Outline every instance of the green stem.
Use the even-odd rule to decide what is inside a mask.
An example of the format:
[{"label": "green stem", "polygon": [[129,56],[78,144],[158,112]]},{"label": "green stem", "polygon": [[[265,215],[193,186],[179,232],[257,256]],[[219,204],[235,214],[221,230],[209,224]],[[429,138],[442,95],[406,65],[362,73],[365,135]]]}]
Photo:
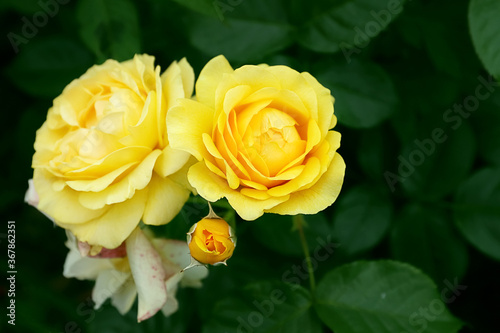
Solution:
[{"label": "green stem", "polygon": [[293,217],[294,225],[297,229],[301,240],[301,244],[303,249],[307,266],[309,278],[311,293],[315,294],[314,293],[316,286],[314,274],[314,271],[311,260],[308,244],[304,233],[303,226],[305,222],[303,215],[297,215]]}]

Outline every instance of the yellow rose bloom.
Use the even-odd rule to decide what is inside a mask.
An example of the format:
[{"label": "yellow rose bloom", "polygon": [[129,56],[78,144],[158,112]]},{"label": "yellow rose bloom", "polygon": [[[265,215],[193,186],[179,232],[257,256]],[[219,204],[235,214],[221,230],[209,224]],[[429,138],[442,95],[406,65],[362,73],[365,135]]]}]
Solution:
[{"label": "yellow rose bloom", "polygon": [[194,259],[203,264],[212,264],[225,263],[232,255],[235,247],[235,243],[232,237],[232,233],[231,228],[225,220],[217,217],[213,218],[205,217],[193,226],[188,235],[188,244],[191,255]]},{"label": "yellow rose bloom", "polygon": [[222,55],[211,60],[203,69],[196,83],[196,100],[182,99],[177,107],[172,108],[167,116],[169,127],[168,136],[172,147],[186,151],[200,160],[188,170],[188,180],[202,197],[209,201],[216,201],[224,196],[243,219],[254,220],[266,212],[281,214],[314,214],[326,208],[336,200],[342,186],[345,169],[344,161],[336,151],[340,145],[340,133],[331,130],[336,123],[333,106],[333,98],[328,90],[307,72],[300,73],[286,66],[245,66],[234,70]]},{"label": "yellow rose bloom", "polygon": [[189,195],[184,179],[189,153],[170,148],[167,135],[166,114],[178,98],[191,97],[194,83],[194,72],[185,59],[173,63],[161,76],[159,66],[154,67],[154,57],[146,55],[137,55],[131,60],[119,63],[113,60],[94,66],[79,78],[71,82],[55,100],[47,115],[47,120],[37,132],[32,166],[34,170],[33,184],[39,198],[37,208],[50,217],[60,226],[69,230],[81,241],[111,249],[118,247],[131,233],[142,219],[145,224],[156,225],[167,223],[179,212]]}]

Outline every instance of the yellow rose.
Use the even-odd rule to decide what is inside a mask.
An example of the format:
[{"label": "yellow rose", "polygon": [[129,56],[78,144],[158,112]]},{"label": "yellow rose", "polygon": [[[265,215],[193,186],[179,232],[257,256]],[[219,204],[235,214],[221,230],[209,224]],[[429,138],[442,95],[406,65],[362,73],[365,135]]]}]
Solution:
[{"label": "yellow rose", "polygon": [[81,241],[111,249],[118,247],[131,233],[142,219],[145,224],[155,225],[167,223],[179,212],[189,195],[189,191],[181,184],[189,154],[171,148],[167,139],[166,114],[178,98],[191,97],[195,74],[185,59],[173,63],[160,77],[160,68],[154,66],[154,57],[146,55],[136,55],[134,59],[121,63],[111,60],[91,68],[83,75],[69,84],[60,96],[55,99],[45,122],[37,132],[32,166],[34,170],[33,183],[39,198],[37,208],[50,217],[60,226],[70,230]]},{"label": "yellow rose", "polygon": [[193,226],[188,235],[188,243],[191,255],[194,259],[203,264],[212,264],[225,263],[232,255],[235,247],[235,243],[232,234],[231,228],[226,221],[218,217],[205,217]]},{"label": "yellow rose", "polygon": [[344,161],[336,151],[340,145],[340,133],[330,130],[336,123],[333,106],[333,98],[328,90],[307,72],[299,73],[287,66],[245,66],[234,70],[223,56],[218,56],[210,61],[203,69],[196,83],[196,100],[184,99],[167,114],[168,134],[171,146],[189,152],[200,161],[189,169],[188,178],[190,183],[202,197],[209,201],[215,201],[225,196],[231,205],[243,219],[254,220],[266,212],[281,214],[314,214],[326,208],[336,200],[342,186],[345,169]]}]

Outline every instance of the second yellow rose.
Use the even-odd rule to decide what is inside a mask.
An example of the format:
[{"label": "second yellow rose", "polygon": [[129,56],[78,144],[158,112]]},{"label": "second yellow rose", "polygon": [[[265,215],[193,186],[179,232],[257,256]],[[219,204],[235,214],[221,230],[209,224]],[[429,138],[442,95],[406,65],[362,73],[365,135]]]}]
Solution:
[{"label": "second yellow rose", "polygon": [[199,160],[188,172],[188,180],[201,196],[211,202],[226,197],[231,205],[243,219],[254,220],[266,212],[282,214],[314,214],[326,208],[336,200],[343,182],[345,167],[344,161],[336,151],[340,145],[340,133],[330,130],[336,123],[333,107],[333,99],[329,91],[307,72],[300,73],[286,66],[245,66],[234,70],[222,55],[210,60],[201,72],[196,84],[196,100],[184,99],[167,114],[168,136],[171,147],[189,152]]}]

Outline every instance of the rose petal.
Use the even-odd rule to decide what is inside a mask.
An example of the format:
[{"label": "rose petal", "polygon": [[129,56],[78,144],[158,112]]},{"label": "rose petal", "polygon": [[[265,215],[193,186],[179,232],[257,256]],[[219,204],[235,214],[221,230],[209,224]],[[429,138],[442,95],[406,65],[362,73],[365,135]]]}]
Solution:
[{"label": "rose petal", "polygon": [[154,171],[164,178],[178,171],[186,164],[190,157],[190,154],[184,151],[180,150],[167,146],[162,150],[162,154],[158,158],[154,167]]},{"label": "rose petal", "polygon": [[168,178],[163,178],[155,174],[152,178],[150,183],[148,186],[148,197],[143,217],[143,223],[150,225],[158,225],[165,224],[171,221],[180,211],[190,195],[190,191],[186,188],[176,183]]},{"label": "rose petal", "polygon": [[212,134],[213,118],[214,111],[201,103],[192,100],[184,99],[179,101],[179,105],[170,109],[167,115],[168,133],[168,137],[171,148],[183,150],[188,152],[200,160],[208,153],[205,148],[202,139],[202,134],[207,133]]},{"label": "rose petal", "polygon": [[[92,298],[95,304],[94,307],[96,309],[100,308],[103,303],[109,298],[113,296],[130,277],[131,276],[129,272],[123,272],[113,269],[102,271],[98,274],[95,285],[92,292]],[[101,260],[99,259],[89,259],[92,260]]]},{"label": "rose petal", "polygon": [[123,202],[133,197],[137,190],[142,190],[148,185],[151,180],[153,169],[157,159],[162,154],[160,150],[156,149],[149,154],[143,161],[126,176],[118,182],[109,186],[105,189],[99,192],[81,192],[79,196],[79,202],[84,206],[90,209],[99,209],[107,205]]},{"label": "rose petal", "polygon": [[26,192],[24,199],[25,202],[32,206],[36,208],[38,205],[39,201],[39,197],[37,192],[36,191],[34,186],[33,179],[29,179],[28,182],[28,189]]},{"label": "rose petal", "polygon": [[129,312],[133,305],[135,301],[137,294],[137,290],[133,279],[130,278],[112,295],[111,300],[112,305],[119,311],[122,316]]},{"label": "rose petal", "polygon": [[79,193],[67,187],[63,187],[60,191],[55,191],[52,185],[58,179],[44,168],[35,168],[33,180],[35,188],[39,196],[40,200],[37,208],[46,215],[50,216],[56,221],[64,221],[68,224],[73,224],[84,223],[95,219],[104,214],[108,210],[105,208],[92,210],[82,206],[78,201]]},{"label": "rose petal", "polygon": [[139,304],[138,313],[138,322],[148,319],[158,312],[164,305],[167,299],[167,292],[165,284],[165,279],[166,275],[162,263],[162,259],[154,247],[141,230],[137,227],[127,240],[127,250],[130,266],[138,293]]},{"label": "rose petal", "polygon": [[[85,167],[79,168],[73,168],[68,166],[69,171],[64,173],[64,178],[74,180],[89,179],[98,179],[117,169],[117,165],[122,166],[132,163],[136,163],[143,160],[147,155],[151,153],[151,149],[147,147],[132,146],[134,147],[125,147],[110,153],[105,157],[98,161],[84,161]],[[74,158],[78,160],[84,159],[83,157],[78,156]]]},{"label": "rose petal", "polygon": [[311,188],[304,190],[292,193],[289,200],[274,207],[266,210],[266,212],[285,215],[306,214],[315,214],[331,205],[337,198],[342,186],[345,170],[345,164],[341,156],[337,152],[327,170],[323,175]]},{"label": "rose petal", "polygon": [[111,249],[118,247],[130,234],[138,224],[143,214],[146,203],[147,195],[147,189],[141,191],[137,191],[132,198],[123,203],[115,204],[110,206],[103,215],[99,217],[80,224],[72,224],[58,223],[62,227],[71,230],[79,240],[87,242],[90,244],[98,244],[104,247]]},{"label": "rose petal", "polygon": [[179,272],[168,279],[165,283],[167,290],[168,296],[167,300],[165,304],[162,308],[162,312],[165,316],[169,316],[175,312],[176,312],[179,306],[178,302],[175,296],[177,291],[180,280],[182,279],[183,273]]},{"label": "rose petal", "polygon": [[227,181],[214,174],[205,166],[204,162],[199,162],[191,167],[188,173],[188,178],[190,182],[197,190],[199,194],[207,200],[212,202],[216,201],[225,196],[231,205],[242,218],[246,220],[253,220],[263,215],[264,210],[269,209],[287,200],[289,196],[279,197],[274,197],[267,200],[256,200],[243,195],[239,191],[231,189],[227,183]]},{"label": "rose petal", "polygon": [[129,135],[120,139],[119,142],[125,146],[141,146],[148,147],[152,149],[158,144],[159,131],[158,127],[157,108],[156,91],[150,91],[144,105],[139,121],[135,124],[128,127]]},{"label": "rose petal", "polygon": [[113,264],[108,260],[100,260],[84,256],[82,256],[77,248],[74,240],[67,239],[66,245],[70,250],[67,256],[64,264],[63,275],[68,278],[77,278],[82,280],[85,279],[92,280],[96,279],[100,272],[114,268]]},{"label": "rose petal", "polygon": [[321,133],[325,136],[328,130],[334,127],[336,123],[336,117],[334,114],[334,99],[331,94],[330,90],[321,85],[313,76],[306,72],[302,73],[301,74],[308,83],[314,90],[316,94],[317,104],[317,122],[321,129]]},{"label": "rose petal", "polygon": [[133,162],[124,165],[116,169],[97,179],[89,180],[72,180],[65,182],[69,187],[77,191],[83,191],[87,192],[89,191],[94,192],[98,192],[103,190],[109,186],[121,175],[126,172],[130,169],[138,164],[138,162]]},{"label": "rose petal", "polygon": [[228,74],[233,73],[233,69],[229,63],[223,55],[220,55],[210,60],[204,67],[200,73],[198,80],[196,82],[196,96],[197,100],[206,105],[213,108],[215,105],[215,98],[216,92],[218,85],[222,78],[225,73]]}]

